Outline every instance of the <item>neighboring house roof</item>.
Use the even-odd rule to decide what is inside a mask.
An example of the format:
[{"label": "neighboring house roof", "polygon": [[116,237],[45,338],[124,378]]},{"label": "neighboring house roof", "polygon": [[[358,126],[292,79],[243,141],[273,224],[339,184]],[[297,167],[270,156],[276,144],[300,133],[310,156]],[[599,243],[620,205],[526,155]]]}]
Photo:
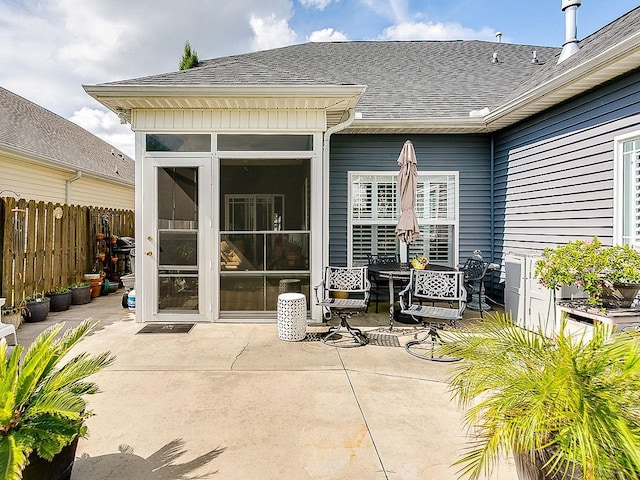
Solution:
[{"label": "neighboring house roof", "polygon": [[114,147],[77,125],[5,89],[0,87],[0,155],[5,154],[75,171],[129,185],[134,185],[134,161]]},{"label": "neighboring house roof", "polygon": [[[88,93],[113,110],[127,116],[133,108],[249,108],[249,101],[231,101],[234,91],[241,100],[245,89],[253,86],[251,101],[257,105],[260,92],[266,99],[274,88],[287,88],[292,92],[308,87],[366,86],[366,91],[357,99],[356,118],[346,132],[425,132],[490,131],[499,129],[581,93],[596,85],[637,68],[640,63],[640,6],[580,42],[581,50],[557,66],[560,48],[545,47],[478,41],[381,41],[310,43],[203,61],[194,69],[84,87]],[[535,49],[538,61],[532,61]],[[292,104],[280,103],[281,109]]]}]

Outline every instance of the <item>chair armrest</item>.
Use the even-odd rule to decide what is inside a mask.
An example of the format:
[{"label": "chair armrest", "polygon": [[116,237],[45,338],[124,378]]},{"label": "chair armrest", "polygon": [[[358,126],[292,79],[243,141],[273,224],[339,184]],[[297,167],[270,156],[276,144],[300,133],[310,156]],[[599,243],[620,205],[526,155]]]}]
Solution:
[{"label": "chair armrest", "polygon": [[321,282],[321,283],[315,286],[314,287],[314,292],[316,300],[316,304],[317,306],[320,302],[320,299],[318,295],[318,291],[321,287],[322,288],[324,292],[324,281]]},{"label": "chair armrest", "polygon": [[399,302],[401,309],[401,311],[406,309],[406,306],[404,300],[405,295],[406,295],[411,291],[412,285],[413,282],[410,281],[404,289],[400,292],[399,293]]},{"label": "chair armrest", "polygon": [[370,296],[371,284],[371,282],[367,279],[365,277],[365,286],[364,299],[368,306]]}]

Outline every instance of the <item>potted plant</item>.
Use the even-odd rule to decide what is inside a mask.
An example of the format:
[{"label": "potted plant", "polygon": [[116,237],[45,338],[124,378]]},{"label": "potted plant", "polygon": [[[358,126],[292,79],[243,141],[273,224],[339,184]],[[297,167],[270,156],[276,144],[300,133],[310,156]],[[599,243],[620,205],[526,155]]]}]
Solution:
[{"label": "potted plant", "polygon": [[629,307],[640,288],[640,254],[628,245],[603,246],[598,238],[594,237],[591,241],[578,240],[552,248],[545,249],[543,258],[536,262],[535,273],[542,285],[550,289],[555,289],[562,286],[574,286],[582,289],[588,296],[588,302],[593,305],[601,305],[617,307]]},{"label": "potted plant", "polygon": [[463,357],[463,361],[456,365],[451,372],[450,385],[452,394],[466,409],[465,422],[475,433],[471,447],[458,462],[463,478],[478,479],[482,473],[488,471],[500,456],[513,454],[519,477],[524,480],[573,480],[638,479],[640,475],[640,337],[637,332],[613,332],[607,325],[595,324],[592,339],[574,336],[567,332],[564,320],[559,332],[551,338],[519,328],[504,314],[494,314],[478,320],[467,328],[447,332],[447,342],[439,353]]},{"label": "potted plant", "polygon": [[65,311],[69,309],[71,305],[72,301],[72,293],[70,288],[65,286],[66,287],[56,287],[50,291],[46,292],[46,296],[50,299],[50,312],[56,312]]},{"label": "potted plant", "polygon": [[46,319],[50,310],[50,298],[42,294],[38,294],[34,296],[25,298],[24,303],[23,318],[25,322],[39,322]]},{"label": "potted plant", "polygon": [[71,305],[81,305],[89,303],[91,300],[90,281],[85,281],[81,282],[75,283],[70,286],[71,294]]},{"label": "potted plant", "polygon": [[[98,385],[86,379],[112,363],[115,359],[108,351],[96,356],[80,353],[63,364],[63,359],[96,324],[84,321],[76,328],[68,331],[58,338],[64,324],[54,325],[40,334],[22,357],[24,346],[18,345],[9,356],[5,341],[0,339],[0,368],[3,374],[0,378],[0,404],[4,406],[0,411],[0,462],[3,478],[10,480],[34,478],[41,480],[48,479],[39,472],[30,474],[28,463],[35,462],[32,453],[48,461],[56,461],[61,450],[79,437],[86,434],[85,420],[93,414],[87,409],[85,395],[97,393]],[[66,460],[72,462],[76,455],[66,455]],[[70,470],[70,465],[61,471]]]},{"label": "potted plant", "polygon": [[26,302],[23,301],[16,305],[4,305],[0,308],[1,322],[7,324],[13,324],[16,329],[21,325],[23,320],[23,316],[25,312],[26,306]]}]

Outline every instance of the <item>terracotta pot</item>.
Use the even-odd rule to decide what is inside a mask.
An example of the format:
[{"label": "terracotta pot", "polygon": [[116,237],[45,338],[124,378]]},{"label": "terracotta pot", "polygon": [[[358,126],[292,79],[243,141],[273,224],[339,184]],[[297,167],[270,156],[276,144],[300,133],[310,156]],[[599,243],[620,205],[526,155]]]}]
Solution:
[{"label": "terracotta pot", "polygon": [[104,239],[105,237],[104,233],[97,233],[96,236],[96,240],[100,241]]},{"label": "terracotta pot", "polygon": [[100,296],[102,288],[102,278],[97,278],[99,279],[91,280],[90,290],[91,294],[91,298],[95,298]]}]

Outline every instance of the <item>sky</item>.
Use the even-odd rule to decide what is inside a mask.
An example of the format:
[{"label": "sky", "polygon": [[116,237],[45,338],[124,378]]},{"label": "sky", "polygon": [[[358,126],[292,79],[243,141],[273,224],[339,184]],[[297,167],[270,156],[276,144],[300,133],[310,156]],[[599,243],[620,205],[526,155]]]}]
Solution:
[{"label": "sky", "polygon": [[[502,42],[541,46],[561,46],[564,40],[564,17],[559,0],[186,0],[179,2],[173,0],[0,0],[0,86],[76,123],[134,158],[134,139],[129,124],[122,125],[116,116],[86,94],[82,86],[176,71],[187,40],[202,60],[314,41],[389,40],[477,40],[496,41],[495,32],[502,32]],[[578,39],[583,38],[639,5],[639,0],[584,0],[577,13]]]}]

